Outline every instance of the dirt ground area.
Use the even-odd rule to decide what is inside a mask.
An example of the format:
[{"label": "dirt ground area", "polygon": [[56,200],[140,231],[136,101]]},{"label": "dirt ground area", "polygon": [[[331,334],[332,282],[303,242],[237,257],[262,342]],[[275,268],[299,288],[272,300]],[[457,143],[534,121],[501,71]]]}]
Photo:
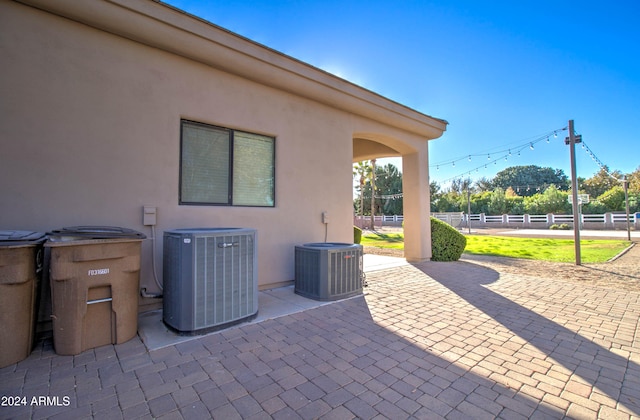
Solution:
[{"label": "dirt ground area", "polygon": [[[501,273],[505,273],[541,277],[545,278],[600,286],[633,291],[640,291],[640,244],[636,240],[630,248],[610,261],[604,263],[576,265],[572,263],[563,263],[490,256],[463,254],[461,260],[488,267]],[[364,253],[402,257],[404,252],[400,250],[385,249],[373,247],[364,247]]]}]

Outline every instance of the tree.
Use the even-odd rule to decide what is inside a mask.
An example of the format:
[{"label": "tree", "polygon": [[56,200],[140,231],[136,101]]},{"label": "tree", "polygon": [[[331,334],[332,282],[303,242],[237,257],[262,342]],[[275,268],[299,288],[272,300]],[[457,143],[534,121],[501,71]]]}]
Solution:
[{"label": "tree", "polygon": [[517,192],[510,186],[504,193],[505,197],[506,213],[514,215],[521,215],[525,213],[524,204],[524,197],[517,194]]},{"label": "tree", "polygon": [[490,214],[490,208],[489,204],[493,191],[484,191],[477,194],[472,195],[472,213],[479,213]]},{"label": "tree", "polygon": [[615,186],[621,185],[618,179],[622,179],[623,175],[620,171],[610,171],[608,166],[604,166],[593,176],[587,179],[582,183],[581,188],[583,190],[592,197],[598,197]]},{"label": "tree", "polygon": [[439,195],[438,199],[433,203],[433,210],[437,212],[455,212],[460,211],[460,206],[459,199],[462,195],[450,191]]},{"label": "tree", "polygon": [[437,204],[443,194],[441,191],[441,188],[439,184],[435,181],[431,181],[430,184],[430,211],[432,212],[436,212],[437,210]]},{"label": "tree", "polygon": [[625,197],[622,185],[621,187],[618,185],[613,187],[597,197],[597,201],[603,204],[608,212],[621,211],[625,211]]},{"label": "tree", "polygon": [[485,177],[482,177],[476,181],[476,188],[481,192],[488,191],[492,191],[493,189],[493,182]]},{"label": "tree", "polygon": [[492,182],[493,188],[500,188],[504,190],[510,187],[523,196],[531,196],[540,191],[544,190],[551,184],[555,185],[558,190],[567,190],[569,187],[569,180],[562,170],[549,167],[544,168],[534,165],[516,166],[507,168],[497,173]]},{"label": "tree", "polygon": [[560,214],[568,214],[572,212],[571,205],[568,201],[568,193],[560,190],[555,185],[551,185],[542,193],[538,193],[532,196],[525,198],[524,203],[525,211],[530,214],[545,214],[549,213]]},{"label": "tree", "polygon": [[458,194],[465,194],[467,190],[471,188],[472,182],[473,181],[469,178],[464,179],[462,178],[457,178],[452,181],[450,190]]},{"label": "tree", "polygon": [[511,198],[518,197],[518,195],[514,190],[512,187],[508,187],[505,191],[505,197],[507,198]]},{"label": "tree", "polygon": [[640,192],[632,192],[634,193],[629,193],[629,200],[630,212],[635,213],[639,213],[640,211]]},{"label": "tree", "polygon": [[390,164],[376,168],[376,182],[377,196],[381,198],[377,200],[376,211],[388,215],[399,215],[403,214],[402,185],[402,175],[396,166]]},{"label": "tree", "polygon": [[366,183],[370,179],[371,175],[371,167],[368,161],[362,161],[355,164],[353,168],[353,176],[358,179],[359,184],[360,206],[360,215],[364,216],[364,191]]},{"label": "tree", "polygon": [[431,201],[433,202],[437,197],[437,196],[440,192],[440,188],[439,184],[435,181],[431,181],[430,184],[430,193]]},{"label": "tree", "polygon": [[[388,164],[384,166],[375,166],[375,174],[372,161],[365,161],[354,165],[354,176],[359,179],[360,184],[357,189],[359,193],[358,201],[354,202],[354,206],[359,207],[362,215],[380,214],[401,215],[403,211],[402,188],[402,174],[396,166],[392,164]],[[373,196],[372,193],[372,188],[375,188]]]},{"label": "tree", "polygon": [[640,165],[636,170],[627,176],[627,179],[629,182],[628,188],[630,193],[640,193]]},{"label": "tree", "polygon": [[583,205],[582,210],[583,214],[603,214],[607,212],[608,211],[606,206],[602,203],[597,200],[593,199],[595,200],[590,200],[589,203]]},{"label": "tree", "polygon": [[493,192],[489,193],[488,213],[494,215],[499,215],[507,213],[507,204],[504,190],[500,188],[496,188]]}]

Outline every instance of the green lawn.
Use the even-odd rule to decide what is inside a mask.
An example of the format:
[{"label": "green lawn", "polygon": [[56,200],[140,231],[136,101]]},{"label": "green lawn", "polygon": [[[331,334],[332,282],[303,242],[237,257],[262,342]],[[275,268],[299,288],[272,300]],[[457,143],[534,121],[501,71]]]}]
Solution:
[{"label": "green lawn", "polygon": [[[492,236],[467,236],[467,246],[464,252],[470,254],[480,254],[550,261],[561,262],[575,262],[575,247],[573,239],[553,239]],[[620,240],[580,240],[581,262],[590,263],[605,262],[613,257],[629,246],[629,242]]]},{"label": "green lawn", "polygon": [[[467,236],[467,245],[463,253],[481,255],[489,255],[560,262],[575,262],[575,251],[573,239],[557,239],[487,236],[472,236]],[[609,260],[627,247],[630,242],[621,240],[581,240],[581,261],[587,263],[597,263]],[[385,248],[403,249],[403,233],[394,233],[392,234],[369,234],[363,236],[361,244],[365,246],[371,246]]]},{"label": "green lawn", "polygon": [[361,241],[361,245],[366,246],[370,246],[383,248],[402,249],[404,248],[404,235],[401,233],[385,234],[373,233],[371,234],[367,234],[362,236]]}]

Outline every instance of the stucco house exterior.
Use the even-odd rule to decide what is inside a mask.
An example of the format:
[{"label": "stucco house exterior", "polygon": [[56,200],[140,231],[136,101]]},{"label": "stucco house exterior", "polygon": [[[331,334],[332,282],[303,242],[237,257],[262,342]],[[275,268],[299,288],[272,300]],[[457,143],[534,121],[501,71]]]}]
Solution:
[{"label": "stucco house exterior", "polygon": [[[151,257],[154,252],[158,275],[162,277],[162,232],[169,229],[196,227],[251,227],[258,231],[258,283],[262,289],[290,282],[294,276],[294,245],[325,240],[336,242],[353,242],[352,162],[378,157],[401,156],[403,162],[406,258],[411,261],[427,260],[431,257],[429,219],[428,141],[441,136],[448,122],[416,111],[342,79],[162,3],[154,0],[26,0],[0,1],[0,228],[43,231],[76,225],[107,225],[131,228],[152,236],[150,227],[143,224],[143,206],[157,208],[156,243],[146,239],[142,248],[141,287],[156,293]],[[323,224],[322,212],[328,215],[329,225]]]}]

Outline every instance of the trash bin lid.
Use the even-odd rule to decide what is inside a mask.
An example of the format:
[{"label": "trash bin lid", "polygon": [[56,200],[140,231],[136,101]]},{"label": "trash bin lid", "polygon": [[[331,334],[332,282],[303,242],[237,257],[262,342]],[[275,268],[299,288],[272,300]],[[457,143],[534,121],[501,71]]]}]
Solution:
[{"label": "trash bin lid", "polygon": [[48,235],[59,237],[67,237],[72,239],[114,239],[118,238],[122,239],[127,238],[140,239],[144,239],[147,237],[142,233],[128,228],[109,226],[74,226],[72,227],[66,227],[51,231]]},{"label": "trash bin lid", "polygon": [[39,242],[43,242],[45,239],[45,233],[41,232],[28,231],[22,230],[0,230],[0,246],[10,246],[30,244],[35,244]]}]

